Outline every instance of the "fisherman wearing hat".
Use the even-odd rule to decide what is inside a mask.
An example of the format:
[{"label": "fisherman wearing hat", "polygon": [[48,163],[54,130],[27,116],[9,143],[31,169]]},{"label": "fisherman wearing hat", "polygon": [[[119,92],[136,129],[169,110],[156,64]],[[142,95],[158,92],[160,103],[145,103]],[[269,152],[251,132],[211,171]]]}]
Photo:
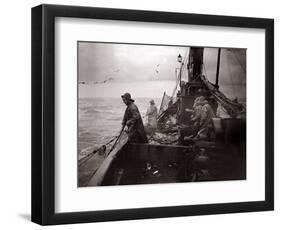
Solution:
[{"label": "fisherman wearing hat", "polygon": [[210,133],[212,126],[212,118],[215,117],[214,111],[204,96],[200,96],[195,99],[193,107],[193,115],[191,116],[191,120],[193,123],[192,130],[193,128],[193,135],[185,138],[186,140],[190,139],[190,138],[194,140],[205,139],[210,135]]},{"label": "fisherman wearing hat", "polygon": [[191,121],[198,122],[196,121],[200,120],[201,111],[202,107],[202,104],[199,102],[202,100],[203,96],[199,96],[201,97],[197,97],[194,101],[193,108],[193,113],[191,119]]},{"label": "fisherman wearing hat", "polygon": [[202,97],[204,96],[199,96],[201,97],[197,97],[194,101],[193,109],[193,113],[191,117],[191,121],[193,122],[193,133],[197,133],[199,131],[200,125],[201,114],[202,108],[202,104],[200,103],[203,98]]},{"label": "fisherman wearing hat", "polygon": [[203,107],[201,107],[200,118],[200,128],[197,134],[197,137],[201,139],[205,139],[206,138],[210,135],[210,131],[212,127],[212,118],[216,117],[215,116],[215,114],[212,108],[209,103],[205,98],[206,97],[201,96],[197,103]]},{"label": "fisherman wearing hat", "polygon": [[146,129],[152,134],[156,131],[157,125],[157,108],[153,99],[150,100],[150,105],[147,110],[146,114],[147,118],[147,125]]},{"label": "fisherman wearing hat", "polygon": [[122,130],[125,129],[125,130],[128,134],[129,138],[129,142],[140,143],[146,143],[148,142],[143,123],[140,113],[137,107],[134,103],[134,101],[129,93],[125,93],[125,94],[121,96],[123,101],[126,105],[127,107],[125,111],[122,123]]}]

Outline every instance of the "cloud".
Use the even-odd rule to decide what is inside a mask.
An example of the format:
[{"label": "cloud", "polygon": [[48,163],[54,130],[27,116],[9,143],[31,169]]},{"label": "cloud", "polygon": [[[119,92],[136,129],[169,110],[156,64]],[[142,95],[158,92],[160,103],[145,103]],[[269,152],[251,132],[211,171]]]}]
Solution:
[{"label": "cloud", "polygon": [[[91,84],[98,82],[104,82],[104,84],[109,84],[108,78],[111,83],[136,83],[131,85],[135,88],[140,85],[142,90],[149,85],[144,82],[158,82],[158,84],[163,81],[176,81],[175,70],[181,66],[177,61],[178,53],[185,57],[188,53],[189,47],[147,45],[131,44],[97,43],[93,42],[80,42],[78,45],[78,64],[79,82],[85,82]],[[221,89],[227,89],[228,93],[236,91],[243,96],[246,91],[246,49],[227,49],[223,48],[221,51],[221,57],[219,77],[219,84]],[[218,48],[204,48],[204,72],[209,80],[214,83],[216,76],[217,58]]]},{"label": "cloud", "polygon": [[[139,45],[117,44],[95,43],[81,42],[78,49],[79,69],[79,81],[93,82],[94,81],[102,81],[112,76],[116,82],[129,82],[153,80],[175,80],[175,69],[180,65],[177,61],[177,57],[179,53],[184,54],[188,48],[184,47],[164,46]],[[114,71],[118,68],[118,72]],[[159,73],[157,75],[156,68]]]}]

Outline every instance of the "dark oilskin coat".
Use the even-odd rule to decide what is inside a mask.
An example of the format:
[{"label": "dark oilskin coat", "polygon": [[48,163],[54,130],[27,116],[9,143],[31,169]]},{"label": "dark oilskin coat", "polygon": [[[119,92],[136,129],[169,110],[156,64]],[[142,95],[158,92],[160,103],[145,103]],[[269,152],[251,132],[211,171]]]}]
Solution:
[{"label": "dark oilskin coat", "polygon": [[146,134],[144,128],[143,122],[139,111],[136,105],[132,102],[127,106],[127,107],[125,111],[122,123],[123,127],[124,126],[126,125],[128,128],[129,142],[140,143],[146,143],[148,142]]}]

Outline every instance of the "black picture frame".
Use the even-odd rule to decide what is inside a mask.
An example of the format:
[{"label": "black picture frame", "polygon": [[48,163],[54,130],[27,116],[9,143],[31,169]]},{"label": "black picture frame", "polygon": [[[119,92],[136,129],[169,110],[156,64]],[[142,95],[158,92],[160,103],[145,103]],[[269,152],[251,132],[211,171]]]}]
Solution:
[{"label": "black picture frame", "polygon": [[[32,205],[31,210],[33,222],[43,225],[64,224],[92,222],[152,218],[173,217],[212,214],[246,212],[274,210],[274,204],[274,19],[238,17],[162,12],[102,8],[50,5],[42,5],[32,8]],[[202,25],[265,29],[265,108],[265,137],[265,201],[212,204],[132,209],[64,213],[55,213],[55,61],[55,17],[62,17],[117,20],[145,22]]]}]

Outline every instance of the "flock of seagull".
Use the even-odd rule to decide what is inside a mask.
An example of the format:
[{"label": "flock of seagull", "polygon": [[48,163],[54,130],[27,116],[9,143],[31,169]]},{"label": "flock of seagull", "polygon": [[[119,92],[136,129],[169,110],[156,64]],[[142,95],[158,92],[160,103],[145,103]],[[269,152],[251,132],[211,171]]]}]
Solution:
[{"label": "flock of seagull", "polygon": [[[107,78],[106,80],[100,81],[96,81],[92,84],[102,84],[106,83],[110,81],[112,81],[115,79],[112,77]],[[159,65],[158,63],[155,70],[156,74],[159,74],[160,71],[159,70],[160,63]],[[112,72],[117,73],[121,70],[119,69],[115,70]],[[88,84],[84,81],[80,82],[78,83],[80,84]]]}]

